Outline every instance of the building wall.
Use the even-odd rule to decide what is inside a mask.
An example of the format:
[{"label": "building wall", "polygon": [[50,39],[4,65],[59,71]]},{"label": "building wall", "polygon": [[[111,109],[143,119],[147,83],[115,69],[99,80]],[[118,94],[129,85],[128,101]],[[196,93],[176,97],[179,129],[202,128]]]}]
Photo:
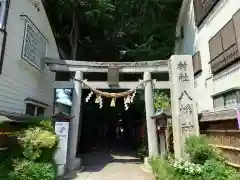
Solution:
[{"label": "building wall", "polygon": [[[3,64],[2,74],[0,74],[0,110],[4,110],[10,112],[25,113],[25,109],[26,107],[24,101],[25,98],[30,97],[46,103],[52,105],[53,103],[53,98],[54,94],[53,89],[54,73],[50,72],[46,66],[42,72],[36,68],[23,59],[21,57],[24,34],[25,24],[25,20],[19,16],[22,15],[27,15],[31,20],[34,24],[48,40],[47,52],[47,56],[52,57],[59,58],[59,55],[56,44],[49,22],[42,4],[40,4],[40,11],[38,12],[36,8],[27,0],[11,0],[9,11],[7,24],[6,28],[7,34],[7,39],[4,59]],[[51,115],[52,111],[52,107],[49,107],[45,113],[47,115]]]},{"label": "building wall", "polygon": [[213,108],[213,101],[211,96],[218,93],[234,87],[240,86],[239,78],[240,74],[239,65],[235,65],[226,69],[213,78],[211,73],[210,64],[209,66],[210,59],[209,46],[208,42],[232,17],[240,8],[239,0],[221,0],[213,9],[204,21],[200,26],[201,27],[196,27],[195,22],[193,0],[189,0],[188,6],[180,23],[178,24],[177,31],[183,26],[184,32],[184,38],[180,40],[175,52],[177,54],[189,54],[194,55],[199,50],[201,54],[202,72],[195,77],[195,96],[197,101],[198,111],[200,112],[204,110],[211,109]]}]

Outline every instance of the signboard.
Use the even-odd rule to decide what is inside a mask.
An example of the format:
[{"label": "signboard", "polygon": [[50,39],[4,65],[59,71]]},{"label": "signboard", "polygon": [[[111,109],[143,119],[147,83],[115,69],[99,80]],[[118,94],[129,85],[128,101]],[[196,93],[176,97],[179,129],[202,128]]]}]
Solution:
[{"label": "signboard", "polygon": [[57,135],[59,139],[59,147],[55,155],[56,164],[66,164],[67,153],[68,137],[69,126],[69,122],[56,122],[55,125],[55,132]]},{"label": "signboard", "polygon": [[41,67],[41,58],[45,57],[48,43],[46,39],[42,34],[42,33],[38,31],[34,24],[33,25],[30,21],[26,21],[25,28],[25,32],[23,48],[22,56],[24,59],[29,61],[35,64],[36,66]]}]

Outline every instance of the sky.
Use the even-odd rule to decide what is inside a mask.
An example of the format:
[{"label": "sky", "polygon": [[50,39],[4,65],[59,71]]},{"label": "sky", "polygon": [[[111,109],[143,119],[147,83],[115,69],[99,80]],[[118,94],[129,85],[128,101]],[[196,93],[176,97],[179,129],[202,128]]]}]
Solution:
[{"label": "sky", "polygon": [[60,102],[67,105],[71,105],[72,104],[70,100],[69,100],[67,95],[65,94],[63,89],[57,89],[56,92],[59,98],[58,100],[57,98],[57,102]]}]

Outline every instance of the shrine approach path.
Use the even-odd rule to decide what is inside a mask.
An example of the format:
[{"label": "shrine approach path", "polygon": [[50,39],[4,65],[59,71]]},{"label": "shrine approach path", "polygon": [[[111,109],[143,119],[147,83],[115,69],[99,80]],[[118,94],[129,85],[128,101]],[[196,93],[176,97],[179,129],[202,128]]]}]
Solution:
[{"label": "shrine approach path", "polygon": [[109,153],[103,152],[93,152],[95,153],[90,153],[82,156],[84,167],[84,168],[83,172],[79,173],[75,179],[76,180],[154,180],[154,179],[151,173],[149,172],[144,171],[143,165],[139,159],[135,157],[128,153],[116,153],[107,152]]}]

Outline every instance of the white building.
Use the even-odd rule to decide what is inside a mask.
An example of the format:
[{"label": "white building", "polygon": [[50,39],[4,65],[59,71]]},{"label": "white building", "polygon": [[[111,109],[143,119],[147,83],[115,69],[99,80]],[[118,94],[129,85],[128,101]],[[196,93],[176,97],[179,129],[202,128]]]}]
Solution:
[{"label": "white building", "polygon": [[52,106],[54,97],[53,84],[55,74],[49,71],[48,69],[40,59],[45,56],[59,58],[59,54],[53,33],[41,0],[0,0],[0,79],[0,111],[5,112],[34,115],[43,115],[47,116],[52,115]]},{"label": "white building", "polygon": [[195,76],[195,95],[197,102],[199,113],[211,109],[218,109],[224,107],[230,107],[235,104],[240,102],[240,21],[240,0],[183,0],[183,3],[177,25],[177,36],[178,38],[175,50],[175,54],[190,54],[193,56],[193,60]]}]

